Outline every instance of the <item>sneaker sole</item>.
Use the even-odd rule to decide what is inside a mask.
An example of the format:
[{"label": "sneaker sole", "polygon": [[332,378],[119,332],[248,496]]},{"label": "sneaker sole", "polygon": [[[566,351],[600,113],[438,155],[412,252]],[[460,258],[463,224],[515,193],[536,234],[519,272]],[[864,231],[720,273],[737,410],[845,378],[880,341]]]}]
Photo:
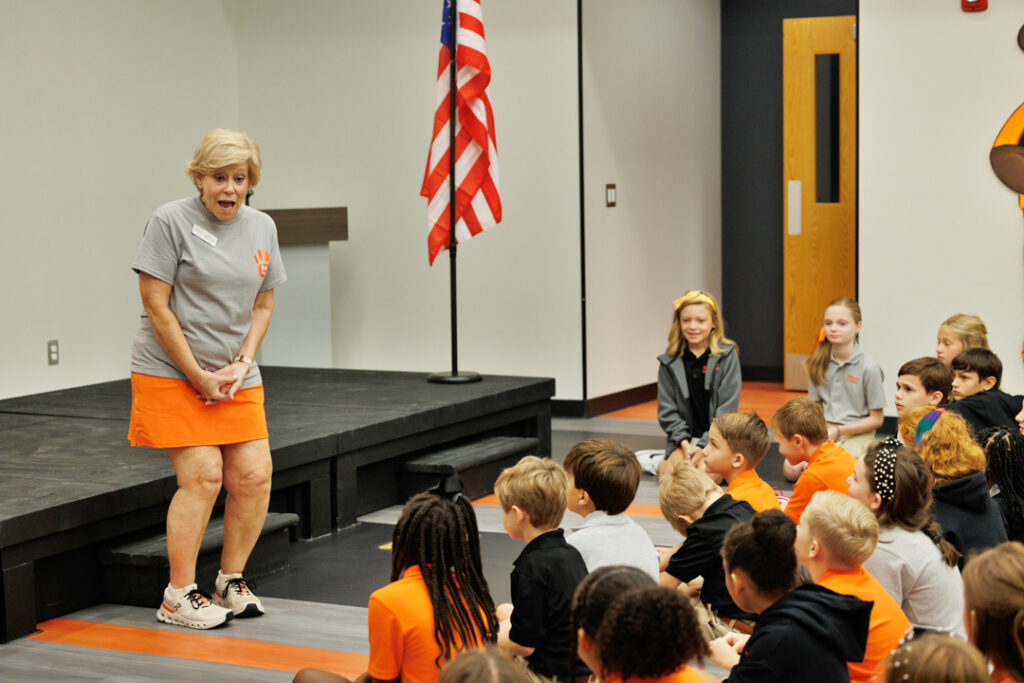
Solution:
[{"label": "sneaker sole", "polygon": [[216,623],[201,623],[188,620],[177,617],[174,613],[168,612],[161,608],[156,613],[158,621],[174,625],[200,630],[207,630],[221,627],[226,625],[235,615],[230,611],[226,613],[223,621]]},{"label": "sneaker sole", "polygon": [[261,605],[256,603],[247,603],[241,611],[235,612],[219,594],[215,593],[213,597],[213,603],[224,608],[232,611],[233,615],[240,618],[250,618],[262,616],[265,612]]}]

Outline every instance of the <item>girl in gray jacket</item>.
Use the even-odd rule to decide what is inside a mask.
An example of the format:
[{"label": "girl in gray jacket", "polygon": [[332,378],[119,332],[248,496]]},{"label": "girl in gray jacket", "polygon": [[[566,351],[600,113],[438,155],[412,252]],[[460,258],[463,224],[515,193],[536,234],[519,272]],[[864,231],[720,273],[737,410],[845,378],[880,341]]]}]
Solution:
[{"label": "girl in gray jacket", "polygon": [[737,411],[741,386],[741,374],[737,344],[724,336],[722,315],[717,301],[708,293],[692,289],[673,303],[673,315],[666,353],[659,355],[658,392],[658,420],[667,436],[665,455],[641,458],[642,468],[652,474],[662,474],[672,470],[680,462],[693,460],[707,443],[711,419],[719,415]]}]

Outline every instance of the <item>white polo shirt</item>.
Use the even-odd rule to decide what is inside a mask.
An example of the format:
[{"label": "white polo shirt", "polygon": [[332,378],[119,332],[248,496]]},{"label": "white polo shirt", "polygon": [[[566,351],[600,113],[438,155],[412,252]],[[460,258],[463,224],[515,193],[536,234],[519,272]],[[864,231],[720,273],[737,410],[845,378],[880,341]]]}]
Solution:
[{"label": "white polo shirt", "polygon": [[583,526],[566,536],[566,541],[580,552],[589,573],[602,566],[623,565],[637,567],[649,575],[657,582],[659,578],[659,556],[652,542],[644,529],[624,513],[612,515],[600,510],[585,516]]}]

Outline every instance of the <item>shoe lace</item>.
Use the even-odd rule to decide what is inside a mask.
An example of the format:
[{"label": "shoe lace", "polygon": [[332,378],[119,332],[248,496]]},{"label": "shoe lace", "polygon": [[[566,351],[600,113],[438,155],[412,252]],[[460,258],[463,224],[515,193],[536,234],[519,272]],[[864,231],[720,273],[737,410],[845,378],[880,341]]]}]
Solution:
[{"label": "shoe lace", "polygon": [[194,589],[186,594],[185,597],[194,609],[199,609],[211,603],[209,595],[197,589]]},{"label": "shoe lace", "polygon": [[249,594],[252,592],[246,579],[242,578],[234,578],[229,580],[225,587],[225,593],[232,591],[239,595],[243,596]]}]

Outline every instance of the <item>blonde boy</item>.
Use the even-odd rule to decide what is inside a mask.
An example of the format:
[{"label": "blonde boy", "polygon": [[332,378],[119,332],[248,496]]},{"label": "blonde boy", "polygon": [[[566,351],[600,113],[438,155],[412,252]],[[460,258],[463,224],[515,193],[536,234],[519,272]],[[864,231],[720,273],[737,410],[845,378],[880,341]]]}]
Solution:
[{"label": "blonde boy", "polygon": [[754,468],[767,452],[770,446],[769,431],[763,420],[754,413],[727,413],[714,418],[710,426],[708,443],[694,464],[713,477],[718,476],[727,484],[726,492],[735,499],[747,501],[757,512],[781,508],[778,499],[770,486],[759,477]]},{"label": "blonde boy", "polygon": [[851,595],[874,604],[871,613],[865,657],[862,662],[848,664],[851,682],[872,681],[889,652],[897,647],[911,626],[901,608],[878,581],[860,565],[874,552],[878,538],[878,523],[873,513],[859,501],[834,491],[820,491],[814,494],[798,525],[795,546],[797,559],[805,566],[816,583],[837,593]]},{"label": "blonde boy", "polygon": [[568,479],[562,467],[549,459],[529,455],[501,473],[494,485],[495,494],[502,509],[502,524],[511,539],[522,539],[527,544],[515,562],[511,577],[512,604],[498,606],[498,617],[501,622],[498,644],[501,651],[524,658],[527,673],[534,681],[565,680],[588,672],[577,656],[572,673],[568,669],[573,634],[570,627],[572,597],[577,586],[588,572],[579,551],[567,544],[559,525],[565,512],[569,490]]},{"label": "blonde boy", "polygon": [[799,523],[802,512],[817,491],[834,490],[844,495],[848,492],[848,478],[852,475],[856,459],[845,450],[827,437],[828,427],[821,404],[807,396],[789,400],[772,417],[772,431],[782,454],[791,467],[806,462],[807,466],[795,483],[793,493],[784,511],[794,522]]},{"label": "blonde boy", "polygon": [[746,501],[738,501],[726,494],[702,471],[687,464],[682,464],[659,480],[659,505],[665,518],[686,540],[678,546],[663,555],[660,585],[679,589],[693,597],[696,591],[687,586],[698,577],[703,577],[699,600],[695,605],[702,633],[708,641],[734,631],[750,633],[755,615],[742,611],[733,601],[727,590],[720,552],[726,532],[735,524],[749,520],[755,515],[754,509]]},{"label": "blonde boy", "polygon": [[635,566],[651,576],[655,582],[659,577],[659,556],[646,531],[624,512],[634,500],[642,474],[640,465],[635,454],[622,444],[606,439],[594,438],[578,442],[567,454],[564,463],[569,483],[568,510],[582,516],[584,521],[582,526],[566,537],[566,541],[580,552],[590,573],[601,566],[618,565]]}]

